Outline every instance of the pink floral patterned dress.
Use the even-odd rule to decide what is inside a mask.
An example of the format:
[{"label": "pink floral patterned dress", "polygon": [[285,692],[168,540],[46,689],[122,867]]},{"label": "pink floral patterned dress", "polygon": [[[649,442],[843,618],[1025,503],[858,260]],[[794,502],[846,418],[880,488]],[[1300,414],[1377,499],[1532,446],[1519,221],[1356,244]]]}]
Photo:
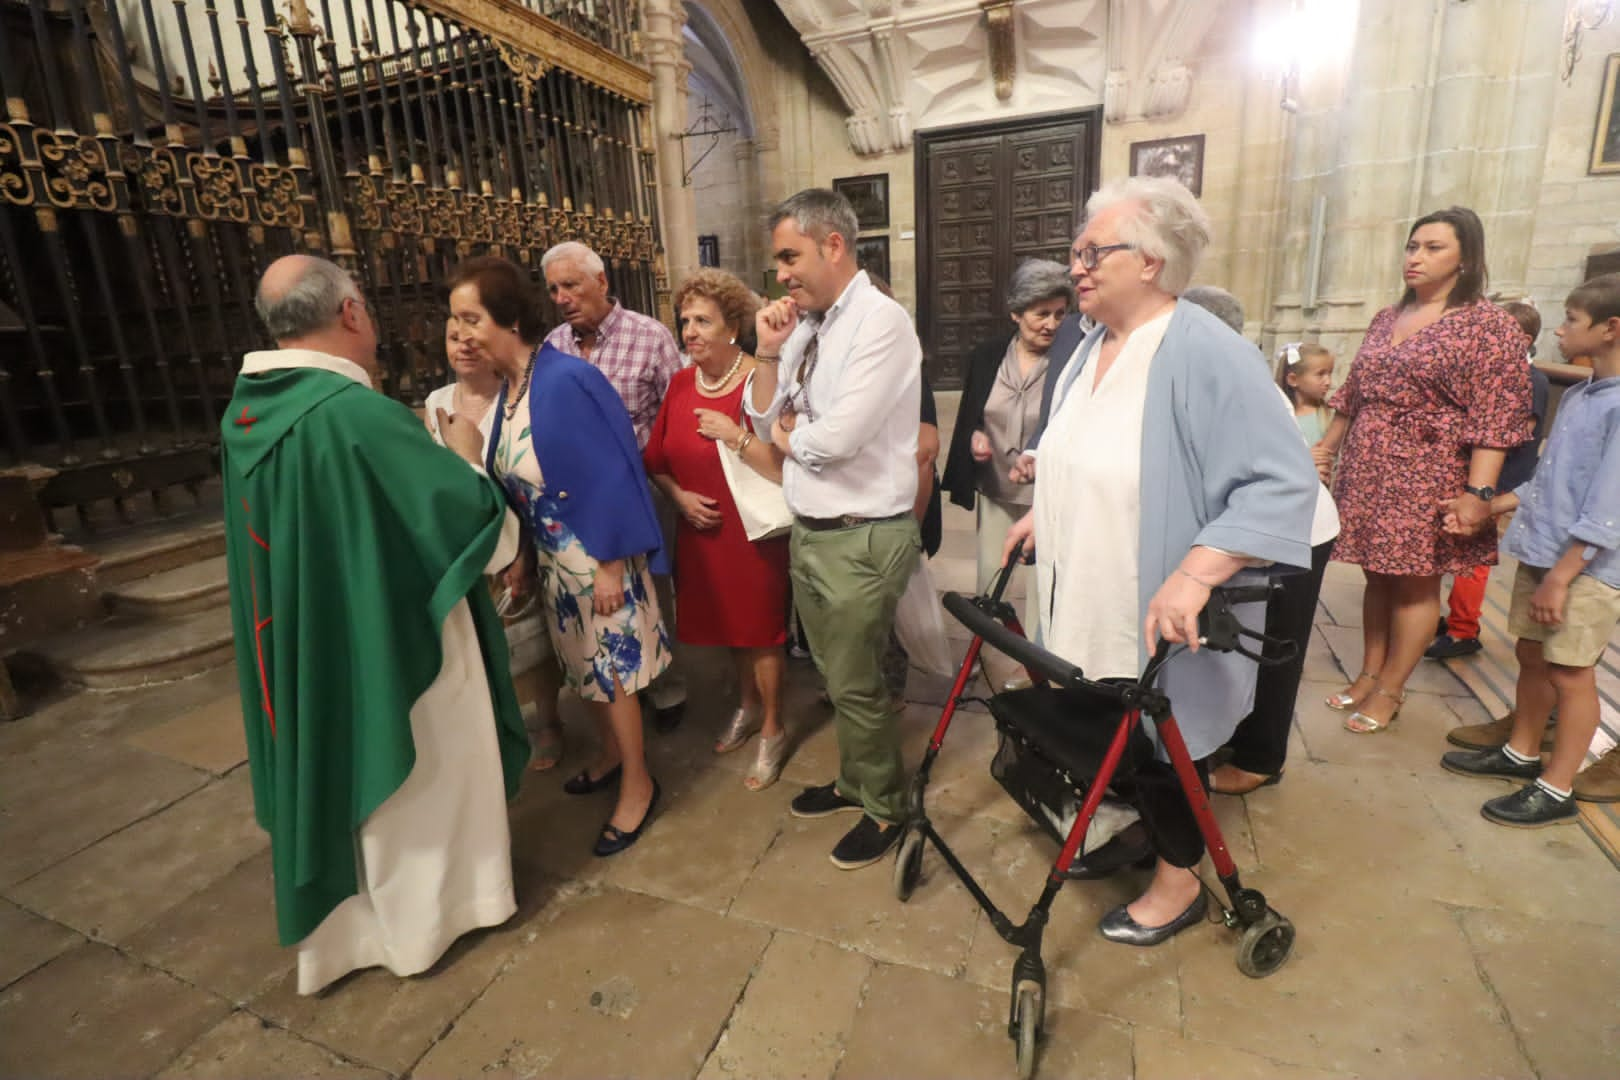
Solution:
[{"label": "pink floral patterned dress", "polygon": [[1476,537],[1456,537],[1441,532],[1438,504],[1457,495],[1467,480],[1469,458],[1474,447],[1509,449],[1529,439],[1532,431],[1530,371],[1517,321],[1494,304],[1482,300],[1449,311],[1438,320],[1396,345],[1390,339],[1399,307],[1383,309],[1373,320],[1345,383],[1328,403],[1349,421],[1334,489],[1342,526],[1332,557],[1382,575],[1423,576],[1455,572],[1496,562],[1497,536],[1493,528]]}]

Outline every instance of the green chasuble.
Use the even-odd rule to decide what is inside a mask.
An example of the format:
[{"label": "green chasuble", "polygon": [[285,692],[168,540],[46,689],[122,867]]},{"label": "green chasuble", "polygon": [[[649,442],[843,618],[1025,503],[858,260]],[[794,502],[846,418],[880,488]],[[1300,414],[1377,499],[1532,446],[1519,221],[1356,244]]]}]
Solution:
[{"label": "green chasuble", "polygon": [[500,537],[506,506],[498,486],[434,441],[408,408],[338,373],[314,368],[282,368],[240,377],[224,421],[222,463],[231,608],[257,821],[271,834],[278,929],[283,945],[302,941],[338,903],[357,892],[358,828],[400,786],[415,765],[410,709],[437,677],[443,662],[441,629],[456,603],[469,600],[489,682],[508,799],[515,794],[529,748],[509,675],[508,644],[481,577]]}]

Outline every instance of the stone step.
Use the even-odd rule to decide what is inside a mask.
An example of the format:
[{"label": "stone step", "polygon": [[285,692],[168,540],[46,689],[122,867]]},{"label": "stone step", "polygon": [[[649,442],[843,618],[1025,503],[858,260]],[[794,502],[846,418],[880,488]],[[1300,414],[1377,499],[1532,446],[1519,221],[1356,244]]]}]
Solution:
[{"label": "stone step", "polygon": [[151,618],[171,618],[228,604],[226,560],[222,554],[170,570],[163,571],[105,590],[104,596],[109,607],[115,614]]},{"label": "stone step", "polygon": [[152,685],[196,675],[231,662],[234,654],[229,608],[221,606],[169,619],[157,620],[117,617],[90,629],[31,648],[65,680],[90,689],[113,690]]},{"label": "stone step", "polygon": [[97,571],[98,580],[105,592],[127,583],[223,555],[225,548],[224,525],[218,511],[189,514],[183,518],[152,523],[136,527],[118,536],[85,545],[102,559]]}]

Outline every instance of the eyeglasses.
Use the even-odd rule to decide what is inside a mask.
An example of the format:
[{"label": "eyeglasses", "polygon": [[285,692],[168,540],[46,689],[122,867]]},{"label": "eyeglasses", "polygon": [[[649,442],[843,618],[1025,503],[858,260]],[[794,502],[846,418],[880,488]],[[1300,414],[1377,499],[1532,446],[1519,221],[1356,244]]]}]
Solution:
[{"label": "eyeglasses", "polygon": [[1121,250],[1135,250],[1137,245],[1125,243],[1099,246],[1095,244],[1090,244],[1083,248],[1078,248],[1073,251],[1073,256],[1084,270],[1093,271],[1098,267],[1104,256],[1113,252]]}]

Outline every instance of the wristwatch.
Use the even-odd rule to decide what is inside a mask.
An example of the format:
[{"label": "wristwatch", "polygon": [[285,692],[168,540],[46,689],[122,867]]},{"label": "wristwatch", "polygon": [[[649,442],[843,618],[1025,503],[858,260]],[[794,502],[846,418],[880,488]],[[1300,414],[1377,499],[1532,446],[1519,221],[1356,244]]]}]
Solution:
[{"label": "wristwatch", "polygon": [[1488,503],[1491,502],[1494,497],[1497,493],[1495,488],[1490,486],[1485,486],[1477,487],[1464,485],[1463,491],[1467,493],[1471,494]]}]

